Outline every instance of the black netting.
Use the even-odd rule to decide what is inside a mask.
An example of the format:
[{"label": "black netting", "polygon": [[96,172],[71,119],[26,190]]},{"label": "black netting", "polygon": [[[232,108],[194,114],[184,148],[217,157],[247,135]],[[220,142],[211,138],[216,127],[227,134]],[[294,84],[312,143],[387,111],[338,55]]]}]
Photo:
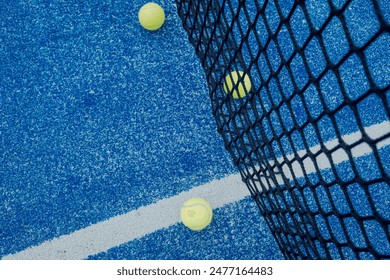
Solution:
[{"label": "black netting", "polygon": [[279,0],[176,0],[180,17],[204,69],[209,87],[213,114],[225,144],[285,257],[289,259],[390,259],[390,163],[389,80],[390,38],[389,31],[390,5],[388,1],[350,0],[313,0],[307,1]]}]

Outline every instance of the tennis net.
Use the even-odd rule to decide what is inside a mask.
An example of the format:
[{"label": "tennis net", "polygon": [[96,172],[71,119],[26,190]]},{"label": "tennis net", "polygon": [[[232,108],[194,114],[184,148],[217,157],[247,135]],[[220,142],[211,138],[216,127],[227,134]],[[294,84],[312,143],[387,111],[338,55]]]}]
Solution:
[{"label": "tennis net", "polygon": [[281,0],[175,0],[184,27],[204,69],[209,88],[212,110],[218,129],[231,156],[250,192],[272,232],[285,258],[291,259],[390,259],[390,124],[389,120],[390,40],[389,30],[390,8],[388,1],[354,0],[309,0],[305,1]]}]

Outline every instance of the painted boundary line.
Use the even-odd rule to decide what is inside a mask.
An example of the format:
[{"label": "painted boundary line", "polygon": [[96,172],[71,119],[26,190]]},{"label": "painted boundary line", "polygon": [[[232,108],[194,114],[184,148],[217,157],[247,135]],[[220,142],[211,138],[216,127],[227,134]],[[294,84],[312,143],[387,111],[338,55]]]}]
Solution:
[{"label": "painted boundary line", "polygon": [[[202,197],[207,199],[214,209],[244,199],[249,193],[239,174],[233,174],[222,179],[213,181],[201,186],[195,187],[190,190],[169,198],[163,199],[157,202],[95,224],[69,234],[45,242],[17,253],[5,256],[3,260],[20,259],[24,260],[31,259],[84,259],[91,255],[100,253],[163,228],[174,225],[180,221],[179,211],[184,201],[193,197]],[[390,121],[367,127],[365,131],[370,138],[377,139],[390,132]],[[371,149],[367,144],[363,143],[352,149],[352,155],[356,158],[372,153]],[[345,151],[339,149],[332,153],[332,159],[335,164],[350,160]],[[315,158],[320,170],[330,168],[330,163],[325,154],[321,153]],[[303,171],[299,164],[295,164],[290,171],[287,167],[282,169],[288,179],[292,171],[297,178],[303,176]],[[357,143],[362,137],[361,132],[356,132],[343,137],[343,141],[349,144]],[[316,172],[313,161],[309,161],[303,165],[307,174]],[[390,145],[390,138],[386,138],[377,144],[377,148],[380,149]],[[330,149],[337,146],[337,139],[324,143],[326,148]],[[320,151],[320,145],[309,148],[312,153]],[[302,150],[297,153],[303,157],[308,151]],[[283,163],[284,159],[280,157],[277,162]],[[276,178],[280,183],[284,183],[281,178]],[[294,155],[287,155],[288,160]]]},{"label": "painted boundary line", "polygon": [[159,229],[166,228],[180,222],[180,210],[184,202],[188,199],[194,197],[203,197],[211,204],[214,209],[219,208],[229,203],[235,202],[243,199],[250,194],[238,173],[219,180],[216,180],[169,198],[163,199],[155,203],[129,212],[92,225],[67,235],[62,236],[45,242],[37,246],[26,249],[15,254],[5,256],[3,260],[12,259],[26,260],[31,259],[57,260],[60,259],[84,259],[89,256],[104,252],[110,249],[153,232]]},{"label": "painted boundary line", "polygon": [[[330,154],[332,162],[328,159],[328,155],[321,151],[321,145],[316,145],[309,148],[309,151],[313,154],[317,154],[314,160],[306,156],[308,152],[307,150],[301,150],[297,151],[297,156],[293,154],[290,154],[285,157],[278,157],[276,160],[281,167],[281,171],[275,163],[275,161],[270,161],[269,163],[275,173],[274,177],[279,185],[284,185],[283,177],[277,173],[282,173],[288,180],[293,181],[294,176],[297,178],[301,178],[305,176],[305,171],[308,175],[318,172],[318,170],[324,170],[331,168],[333,166],[350,160],[350,158],[344,149],[342,148],[337,149]],[[381,138],[390,132],[390,120],[365,128],[365,133],[373,140]],[[351,149],[351,156],[356,159],[363,156],[371,154],[373,151],[367,143],[363,142]],[[363,134],[359,131],[346,135],[342,136],[342,140],[348,145],[352,145],[358,142],[362,139]],[[339,139],[335,139],[326,142],[323,144],[328,150],[332,150],[339,145]],[[388,137],[377,143],[376,148],[379,150],[390,145],[390,137]],[[272,181],[263,176],[258,179],[268,188],[272,188],[276,186]],[[305,158],[301,165],[298,160],[294,160],[298,158]],[[292,165],[286,164],[286,159],[291,162]],[[317,164],[318,169],[316,167]]]}]

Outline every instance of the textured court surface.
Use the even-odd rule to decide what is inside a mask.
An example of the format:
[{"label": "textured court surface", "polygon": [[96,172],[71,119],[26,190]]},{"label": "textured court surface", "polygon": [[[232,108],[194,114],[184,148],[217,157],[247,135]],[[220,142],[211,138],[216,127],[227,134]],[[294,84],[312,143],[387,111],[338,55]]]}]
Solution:
[{"label": "textured court surface", "polygon": [[[0,72],[0,115],[1,121],[0,156],[0,256],[8,255],[110,218],[158,201],[236,172],[216,131],[203,72],[182,28],[174,6],[170,1],[161,1],[168,17],[165,25],[157,34],[142,30],[137,21],[137,11],[145,1],[21,1],[10,4],[0,4]],[[271,258],[266,248],[274,252],[275,244],[269,233],[260,236],[252,227],[262,228],[256,206],[250,201],[244,200],[217,210],[215,224],[203,233],[194,234],[179,224],[124,245],[98,257],[117,258]],[[264,242],[264,253],[247,244]]]},{"label": "textured court surface", "polygon": [[[93,1],[74,1],[22,0],[0,5],[0,258],[23,251],[43,243],[90,227],[115,217],[181,194],[194,188],[225,177],[237,172],[216,130],[203,71],[182,27],[172,0],[158,1],[165,9],[167,20],[160,32],[152,33],[142,30],[137,21],[137,11],[146,1],[99,0]],[[178,223],[154,231],[99,253],[88,254],[98,242],[87,245],[83,257],[91,259],[278,259],[282,257],[254,203],[244,195],[237,201],[230,202],[228,194],[223,194],[230,203],[221,205],[215,211],[214,221],[205,231],[194,233]],[[386,33],[368,51],[369,62],[376,71],[374,75],[378,82],[384,84],[390,80],[388,64],[390,38]],[[365,126],[369,127],[382,123],[389,131],[388,116],[383,109],[383,100],[374,96],[361,104],[360,111]],[[373,191],[384,217],[390,220],[390,192],[388,186],[379,186]],[[349,77],[350,70],[359,66],[352,59],[343,72],[357,91],[365,85],[357,76]],[[365,171],[373,161],[368,152],[356,160],[357,165],[367,177],[380,175]],[[343,133],[347,135],[354,132],[354,124],[347,121],[349,112],[342,112],[339,116]],[[382,147],[380,156],[388,173],[390,169],[388,143]],[[342,51],[342,41],[332,42],[331,37],[337,35],[337,21],[329,32],[329,42]],[[307,98],[312,100],[311,113],[316,114],[315,92],[308,92]],[[330,141],[333,136],[324,122],[323,137]],[[362,214],[369,210],[363,200],[358,208]],[[331,75],[325,85],[332,92],[334,84]],[[341,176],[348,176],[348,167],[340,165]],[[389,20],[389,10],[382,0],[385,17]],[[338,103],[336,96],[326,101],[331,105]],[[121,229],[140,226],[130,222]],[[358,198],[363,191],[358,189],[353,192]],[[66,255],[54,251],[53,258]],[[313,57],[319,68],[322,61]],[[153,228],[153,219],[145,222]],[[388,253],[390,248],[383,247],[383,251]],[[296,64],[298,74],[300,65],[298,60]],[[380,245],[380,235],[375,244]],[[388,91],[385,100],[390,100]],[[317,144],[313,138],[312,147]]]}]

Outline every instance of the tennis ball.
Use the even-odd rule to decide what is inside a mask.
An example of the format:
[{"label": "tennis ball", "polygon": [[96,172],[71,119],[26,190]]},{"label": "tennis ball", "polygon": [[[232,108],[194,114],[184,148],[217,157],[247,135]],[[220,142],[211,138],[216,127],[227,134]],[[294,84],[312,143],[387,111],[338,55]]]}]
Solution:
[{"label": "tennis ball", "polygon": [[251,88],[251,82],[249,76],[242,71],[232,71],[231,73],[226,76],[224,85],[223,86],[224,90],[228,95],[228,93],[232,93],[233,98],[238,99],[238,98],[242,98],[246,96],[246,92],[249,92]]},{"label": "tennis ball", "polygon": [[193,198],[186,201],[183,206],[180,213],[183,224],[192,230],[197,231],[201,230],[208,226],[211,222],[212,218],[212,209],[209,203],[205,200],[201,198]]},{"label": "tennis ball", "polygon": [[138,16],[139,21],[142,27],[143,27],[148,30],[153,31],[157,30],[164,24],[165,20],[165,15],[164,11],[161,6],[155,3],[151,2],[150,2],[141,7],[139,11]]}]

